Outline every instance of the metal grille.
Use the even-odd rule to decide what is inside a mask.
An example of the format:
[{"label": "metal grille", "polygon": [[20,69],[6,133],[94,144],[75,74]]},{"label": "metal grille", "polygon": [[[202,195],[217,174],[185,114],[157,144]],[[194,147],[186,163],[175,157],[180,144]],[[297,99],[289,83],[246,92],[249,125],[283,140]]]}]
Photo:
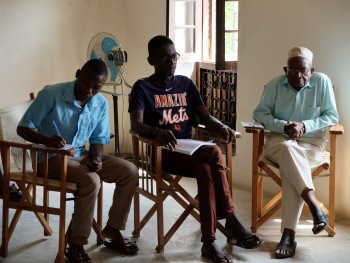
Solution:
[{"label": "metal grille", "polygon": [[[212,70],[200,68],[200,93],[204,102],[206,108],[210,114],[219,120],[233,129],[236,130],[236,115],[237,77],[237,73],[231,71],[221,70]],[[233,152],[235,155],[235,151],[233,148]],[[235,142],[233,145],[235,146]]]}]

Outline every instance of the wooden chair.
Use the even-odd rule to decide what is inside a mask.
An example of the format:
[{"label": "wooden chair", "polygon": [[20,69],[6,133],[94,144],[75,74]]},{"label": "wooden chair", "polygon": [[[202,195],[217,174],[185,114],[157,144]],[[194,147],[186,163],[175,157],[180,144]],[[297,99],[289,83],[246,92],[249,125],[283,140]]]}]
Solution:
[{"label": "wooden chair", "polygon": [[[275,214],[282,207],[282,192],[280,189],[275,195],[264,202],[264,188],[263,179],[268,178],[272,179],[281,188],[281,180],[279,176],[272,167],[279,169],[278,165],[265,158],[263,152],[265,130],[260,128],[246,128],[246,133],[252,133],[253,137],[252,170],[252,220],[251,230],[255,233],[259,227]],[[312,168],[312,175],[314,179],[321,177],[328,176],[329,186],[329,191],[328,208],[319,202],[322,209],[329,217],[329,225],[326,229],[330,237],[335,235],[335,173],[336,145],[337,135],[342,135],[344,132],[343,126],[339,124],[328,128],[329,141],[328,146],[329,150],[325,153],[323,161],[317,166]]]},{"label": "wooden chair", "polygon": [[[75,149],[65,150],[53,149],[26,142],[16,134],[16,129],[19,121],[27,109],[35,97],[31,92],[31,100],[16,106],[6,109],[0,110],[0,140],[1,156],[4,170],[3,181],[3,203],[2,234],[1,257],[7,257],[9,241],[14,231],[23,210],[33,212],[44,229],[44,236],[51,236],[53,232],[49,224],[49,214],[59,215],[59,237],[58,252],[55,262],[64,262],[64,253],[66,246],[69,241],[69,226],[65,235],[66,206],[66,200],[71,200],[75,198],[66,198],[66,194],[73,193],[77,190],[77,185],[74,183],[67,182],[67,157],[75,153]],[[61,156],[61,180],[53,180],[48,178],[48,154],[52,153],[57,154]],[[98,195],[97,222],[94,218],[93,224],[93,228],[97,234],[97,243],[101,244],[104,240],[101,234],[102,216],[102,199],[103,191],[102,186]],[[19,189],[23,194],[20,202],[12,202],[9,198],[9,181],[15,181]],[[44,153],[44,177],[37,177],[37,156],[39,152]],[[50,204],[49,199],[51,190],[59,193],[59,204]],[[9,209],[16,209],[10,224],[9,223]],[[31,150],[32,154],[28,154]],[[10,161],[14,161],[15,165]]]},{"label": "wooden chair", "polygon": [[[157,227],[158,243],[156,247],[156,252],[163,252],[165,246],[181,225],[190,214],[199,222],[200,220],[198,211],[199,205],[196,197],[188,193],[180,183],[182,176],[167,173],[162,170],[162,146],[157,140],[139,136],[132,132],[133,156],[134,164],[139,168],[140,180],[134,196],[134,226],[133,237],[139,237],[141,231],[156,212],[157,216]],[[227,174],[228,182],[232,188],[232,143],[225,144],[220,140],[218,134],[205,132],[207,130],[198,128],[195,132],[195,138],[202,140],[207,140],[214,139],[218,144],[225,148],[226,158],[226,166],[229,168]],[[169,195],[180,204],[184,209],[183,213],[179,216],[175,223],[174,222],[166,233],[164,233],[164,201]],[[155,203],[144,216],[140,219],[140,194]],[[229,238],[231,238],[229,232],[218,221],[217,228]]]}]

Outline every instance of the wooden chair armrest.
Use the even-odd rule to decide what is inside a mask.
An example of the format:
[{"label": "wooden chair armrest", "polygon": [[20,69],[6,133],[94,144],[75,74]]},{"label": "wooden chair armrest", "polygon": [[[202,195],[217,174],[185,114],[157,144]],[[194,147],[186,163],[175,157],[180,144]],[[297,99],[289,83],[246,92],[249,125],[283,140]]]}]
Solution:
[{"label": "wooden chair armrest", "polygon": [[250,127],[248,128],[247,128],[244,130],[248,133],[257,133],[257,134],[261,132],[264,133],[265,130],[261,128],[258,128]]},{"label": "wooden chair armrest", "polygon": [[134,132],[135,131],[130,130],[130,134],[133,136],[137,137],[139,141],[143,142],[151,146],[158,147],[162,146],[161,143],[157,140],[153,138],[150,138],[145,136],[141,136]]},{"label": "wooden chair armrest", "polygon": [[0,144],[4,146],[11,147],[21,148],[26,149],[31,149],[33,145],[32,143],[23,143],[15,141],[9,140],[0,140]]},{"label": "wooden chair armrest", "polygon": [[75,154],[76,152],[76,150],[74,148],[65,150],[66,149],[61,149],[51,148],[44,146],[39,145],[37,144],[29,143],[25,142],[25,143],[8,140],[0,140],[0,144],[4,146],[9,147],[20,148],[28,150],[34,150],[39,152],[48,153],[52,153],[56,154],[67,155],[71,156]]},{"label": "wooden chair armrest", "polygon": [[337,125],[330,126],[329,129],[330,134],[340,135],[344,134],[344,128],[342,124],[335,124]]},{"label": "wooden chair armrest", "polygon": [[50,153],[54,154],[63,155],[73,156],[76,152],[77,151],[73,148],[69,149],[63,149],[51,148],[44,146],[36,144],[32,144],[32,149],[39,152],[46,153]]}]

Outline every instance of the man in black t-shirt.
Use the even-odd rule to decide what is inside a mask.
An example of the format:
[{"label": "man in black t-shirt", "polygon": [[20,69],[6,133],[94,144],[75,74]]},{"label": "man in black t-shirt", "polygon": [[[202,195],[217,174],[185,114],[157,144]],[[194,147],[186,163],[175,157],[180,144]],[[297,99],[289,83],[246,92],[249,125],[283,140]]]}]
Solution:
[{"label": "man in black t-shirt", "polygon": [[191,138],[192,125],[198,121],[209,128],[219,131],[223,139],[228,142],[235,139],[234,131],[209,114],[204,105],[197,88],[193,81],[184,76],[174,75],[179,54],[177,53],[173,42],[167,36],[156,36],[149,41],[148,48],[149,55],[148,60],[149,64],[153,66],[155,71],[150,77],[139,79],[134,85],[131,92],[129,110],[131,117],[131,129],[139,135],[153,137],[160,141],[168,150],[162,151],[163,169],[173,172],[196,178],[198,186],[198,192],[202,237],[202,255],[211,259],[215,262],[233,262],[232,257],[222,252],[215,242],[216,221],[226,218],[226,227],[237,241],[235,245],[245,248],[254,248],[260,246],[263,242],[260,237],[253,234],[244,227],[235,216],[234,209],[221,151],[218,146],[203,146],[190,156],[173,151],[176,147],[177,139],[184,138]]}]

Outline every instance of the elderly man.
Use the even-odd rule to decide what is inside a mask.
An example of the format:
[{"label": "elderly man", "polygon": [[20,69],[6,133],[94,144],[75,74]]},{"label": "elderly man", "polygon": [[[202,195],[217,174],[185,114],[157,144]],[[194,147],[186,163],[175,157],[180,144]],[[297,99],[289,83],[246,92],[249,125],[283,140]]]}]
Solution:
[{"label": "elderly man", "polygon": [[285,75],[278,76],[267,83],[259,103],[253,113],[253,118],[271,132],[266,139],[264,150],[266,157],[279,165],[282,182],[282,237],[275,251],[275,258],[287,258],[293,256],[296,248],[295,233],[299,218],[302,210],[304,200],[313,214],[313,233],[318,234],[326,228],[328,223],[328,218],[321,209],[317,202],[311,172],[311,165],[321,162],[327,143],[325,136],[325,128],[338,122],[338,115],[331,81],[324,73],[314,72],[312,65],[313,52],[304,47],[293,47],[288,54],[287,67],[283,67]]}]

